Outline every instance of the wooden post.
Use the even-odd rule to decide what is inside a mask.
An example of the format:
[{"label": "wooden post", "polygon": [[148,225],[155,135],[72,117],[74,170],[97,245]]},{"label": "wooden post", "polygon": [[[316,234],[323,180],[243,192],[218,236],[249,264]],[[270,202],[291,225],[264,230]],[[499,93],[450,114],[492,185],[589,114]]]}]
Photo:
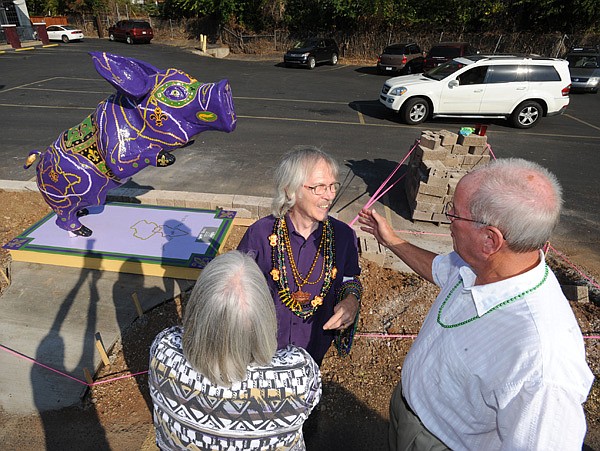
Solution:
[{"label": "wooden post", "polygon": [[143,316],[144,313],[138,298],[137,293],[134,292],[132,295],[132,299],[136,309],[138,316],[139,317]]},{"label": "wooden post", "polygon": [[99,332],[95,334],[96,342],[96,348],[97,348],[99,352],[103,362],[105,366],[110,366],[110,361],[104,346]]},{"label": "wooden post", "polygon": [[180,321],[182,320],[183,312],[181,300],[181,295],[177,295],[176,297],[175,295],[174,301],[176,309],[177,314]]},{"label": "wooden post", "polygon": [[90,372],[87,367],[84,367],[83,369],[85,378],[87,382],[89,385],[93,384],[94,381],[92,376]]}]

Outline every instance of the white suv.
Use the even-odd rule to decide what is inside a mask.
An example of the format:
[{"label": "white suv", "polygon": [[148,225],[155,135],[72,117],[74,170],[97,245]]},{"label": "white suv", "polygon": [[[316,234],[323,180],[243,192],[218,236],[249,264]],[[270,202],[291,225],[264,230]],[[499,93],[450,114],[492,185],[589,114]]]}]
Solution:
[{"label": "white suv", "polygon": [[533,56],[495,55],[488,56],[477,55],[454,59],[423,74],[402,76],[389,79],[384,83],[379,99],[386,107],[399,113],[403,121],[409,124],[418,124],[432,117],[508,118],[514,127],[521,128],[529,128],[535,126],[541,117],[562,114],[568,106],[571,82],[567,60]]}]

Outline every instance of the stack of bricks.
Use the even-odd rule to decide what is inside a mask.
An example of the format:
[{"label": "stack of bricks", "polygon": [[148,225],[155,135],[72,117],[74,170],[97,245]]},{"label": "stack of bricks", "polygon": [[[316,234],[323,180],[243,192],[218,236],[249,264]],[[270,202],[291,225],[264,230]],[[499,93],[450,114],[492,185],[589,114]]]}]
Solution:
[{"label": "stack of bricks", "polygon": [[440,224],[449,222],[443,213],[445,205],[451,201],[457,184],[461,177],[469,172],[474,168],[489,162],[490,156],[487,144],[487,136],[472,134],[466,136],[457,134],[446,130],[438,131],[423,131],[419,142],[414,149],[408,164],[408,169],[405,179],[405,188],[413,220],[433,222]]}]

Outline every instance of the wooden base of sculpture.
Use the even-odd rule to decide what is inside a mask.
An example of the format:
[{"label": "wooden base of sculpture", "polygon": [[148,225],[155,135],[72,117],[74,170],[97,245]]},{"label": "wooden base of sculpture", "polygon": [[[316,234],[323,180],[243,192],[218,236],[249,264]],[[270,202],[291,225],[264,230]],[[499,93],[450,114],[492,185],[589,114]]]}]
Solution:
[{"label": "wooden base of sculpture", "polygon": [[232,226],[235,215],[235,211],[190,209],[173,207],[163,207],[135,204],[109,203],[103,206],[90,209],[90,214],[80,220],[94,232],[90,237],[73,237],[55,225],[56,214],[50,214],[3,246],[10,250],[13,260],[17,261],[166,277],[195,280],[204,266],[217,255],[225,243]]}]

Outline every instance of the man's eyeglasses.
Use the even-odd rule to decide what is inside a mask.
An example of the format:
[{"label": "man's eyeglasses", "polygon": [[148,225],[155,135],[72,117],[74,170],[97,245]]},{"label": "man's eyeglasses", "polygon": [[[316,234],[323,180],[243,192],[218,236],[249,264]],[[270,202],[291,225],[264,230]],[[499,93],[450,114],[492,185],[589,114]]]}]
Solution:
[{"label": "man's eyeglasses", "polygon": [[319,196],[324,194],[328,190],[332,192],[334,194],[336,194],[339,189],[341,185],[339,182],[335,182],[335,183],[328,185],[321,184],[313,186],[302,185],[306,188],[310,190],[315,195]]},{"label": "man's eyeglasses", "polygon": [[462,220],[470,222],[472,222],[484,225],[489,225],[485,223],[484,222],[472,219],[466,218],[450,213],[450,211],[454,212],[454,207],[452,202],[448,202],[445,206],[443,213],[444,213],[448,220],[452,222],[455,220]]}]

